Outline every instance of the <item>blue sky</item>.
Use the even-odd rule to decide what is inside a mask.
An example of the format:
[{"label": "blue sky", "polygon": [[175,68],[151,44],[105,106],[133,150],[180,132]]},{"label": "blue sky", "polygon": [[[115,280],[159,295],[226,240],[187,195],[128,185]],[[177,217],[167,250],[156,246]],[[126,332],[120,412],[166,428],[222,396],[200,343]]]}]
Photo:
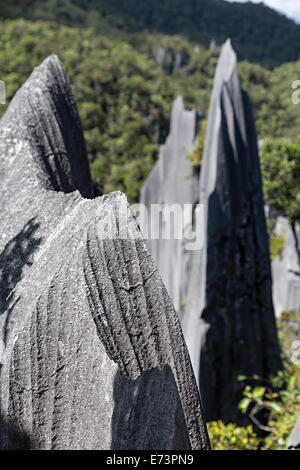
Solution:
[{"label": "blue sky", "polygon": [[[285,14],[289,17],[293,19],[297,22],[300,23],[300,0],[263,0],[264,3],[270,7],[275,9]],[[229,1],[238,1],[242,3],[243,3],[249,0],[226,0]],[[262,0],[251,0],[253,4],[254,3],[261,3],[262,1]]]}]

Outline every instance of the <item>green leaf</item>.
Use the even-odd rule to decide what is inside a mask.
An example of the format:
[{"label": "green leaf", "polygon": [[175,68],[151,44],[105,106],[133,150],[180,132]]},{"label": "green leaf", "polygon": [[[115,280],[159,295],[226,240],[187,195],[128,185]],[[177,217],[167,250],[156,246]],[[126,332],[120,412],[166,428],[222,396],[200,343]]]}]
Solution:
[{"label": "green leaf", "polygon": [[279,413],[283,411],[283,408],[277,403],[273,402],[269,402],[268,405],[273,411],[274,409],[274,411]]},{"label": "green leaf", "polygon": [[245,414],[251,402],[251,399],[246,397],[242,399],[239,404],[238,407],[241,411],[241,412]]},{"label": "green leaf", "polygon": [[253,397],[257,400],[258,400],[264,396],[266,389],[266,388],[261,386],[259,387],[255,387],[253,390]]},{"label": "green leaf", "polygon": [[293,391],[295,389],[296,377],[295,375],[294,375],[290,377],[288,381],[288,389],[289,391]]},{"label": "green leaf", "polygon": [[237,379],[238,381],[242,381],[246,380],[246,376],[244,375],[238,375]]}]

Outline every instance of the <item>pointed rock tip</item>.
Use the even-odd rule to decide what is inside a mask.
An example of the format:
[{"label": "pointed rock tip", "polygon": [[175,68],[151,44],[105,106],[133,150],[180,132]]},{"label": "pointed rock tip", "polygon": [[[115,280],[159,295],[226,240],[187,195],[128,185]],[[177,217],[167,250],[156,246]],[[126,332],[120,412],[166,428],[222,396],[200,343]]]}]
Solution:
[{"label": "pointed rock tip", "polygon": [[49,67],[49,65],[54,65],[57,67],[63,67],[62,64],[62,63],[59,58],[56,54],[51,54],[36,68]]},{"label": "pointed rock tip", "polygon": [[61,73],[66,76],[66,73],[62,63],[59,58],[56,54],[50,54],[40,65],[36,66],[32,75],[35,78],[36,74],[41,75],[45,74],[48,75],[56,75],[57,73]]},{"label": "pointed rock tip", "polygon": [[175,114],[177,114],[177,112],[184,111],[185,109],[184,100],[183,102],[183,98],[180,94],[179,97],[178,95],[173,103],[171,112],[171,116]]},{"label": "pointed rock tip", "polygon": [[228,39],[223,43],[222,48],[223,49],[230,53],[233,53],[234,55],[234,51],[232,45],[231,40],[230,38],[226,38]]},{"label": "pointed rock tip", "polygon": [[232,75],[232,74],[237,66],[237,57],[232,46],[230,38],[228,38],[221,48],[221,51],[218,63],[218,67],[217,71],[222,74],[223,80],[228,81]]},{"label": "pointed rock tip", "polygon": [[174,108],[175,106],[179,106],[183,108],[184,108],[184,104],[183,97],[180,95],[178,95],[175,100],[173,104]]},{"label": "pointed rock tip", "polygon": [[179,121],[181,115],[185,108],[182,96],[180,94],[175,100],[173,103],[171,111],[170,132],[170,134],[177,132],[177,128]]}]

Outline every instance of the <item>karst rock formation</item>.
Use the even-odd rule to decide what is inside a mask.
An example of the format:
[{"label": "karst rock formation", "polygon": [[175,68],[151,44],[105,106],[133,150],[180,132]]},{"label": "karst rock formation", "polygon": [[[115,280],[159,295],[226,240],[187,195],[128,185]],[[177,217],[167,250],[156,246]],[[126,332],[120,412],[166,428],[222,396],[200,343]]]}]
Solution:
[{"label": "karst rock formation", "polygon": [[16,95],[0,123],[1,232],[0,243],[0,449],[209,449],[209,442],[202,414],[199,394],[177,315],[123,193],[114,193],[94,199],[93,189],[80,121],[68,79],[58,58],[51,55],[32,75]]},{"label": "karst rock formation", "polygon": [[[198,196],[198,177],[195,173],[187,154],[193,150],[195,135],[199,120],[196,111],[185,110],[182,98],[178,96],[172,107],[170,132],[165,145],[161,146],[158,160],[142,188],[140,200],[140,225],[151,253],[156,263],[177,312],[183,311],[188,287],[190,281],[189,276],[190,252],[187,248],[192,241],[186,237],[192,228],[194,211]],[[182,208],[186,206],[185,218],[173,218],[176,228],[179,232],[177,237],[168,238],[168,233],[172,235],[174,226],[170,225],[169,230],[164,230],[165,219],[178,207]],[[156,217],[155,207],[161,210],[161,217]]]},{"label": "karst rock formation", "polygon": [[[186,168],[188,147],[184,150],[186,141],[190,148],[195,125],[194,113],[181,110],[182,117],[176,117],[178,123],[183,122],[177,132],[171,132],[166,145],[169,150],[166,158],[160,160],[147,181],[140,202],[160,200],[179,203],[184,202],[200,203],[204,209],[204,247],[200,250],[186,252],[185,239],[181,245],[177,244],[177,252],[169,253],[164,239],[160,244],[147,241],[159,267],[179,315],[201,393],[206,420],[222,419],[233,422],[246,422],[237,407],[245,382],[238,382],[238,375],[250,377],[256,374],[263,379],[276,374],[281,367],[280,355],[272,299],[271,271],[256,134],[251,108],[247,95],[241,89],[237,69],[236,57],[229,40],[223,45],[216,72],[208,117],[206,139],[196,197],[191,166]],[[178,285],[178,279],[182,278],[182,263],[175,265],[177,259],[184,260],[185,278],[181,288],[187,291],[185,296],[180,295],[180,303],[184,305],[183,313],[179,311],[178,292],[174,292],[173,284]],[[163,197],[158,196],[159,186],[152,185],[155,193],[151,194],[151,179],[159,182]],[[175,172],[180,164],[186,170]],[[175,199],[164,197],[173,192]],[[145,223],[141,217],[141,227],[143,231]],[[181,164],[176,163],[179,154]],[[170,246],[175,246],[171,239]]]},{"label": "karst rock formation", "polygon": [[[276,222],[275,231],[277,236],[284,237],[284,246],[281,254],[275,258],[272,262],[273,296],[273,300],[276,316],[280,316],[283,311],[294,310],[300,317],[300,267],[294,235],[288,220],[283,217],[279,217]],[[296,236],[300,241],[300,228],[299,225],[296,229]]]},{"label": "karst rock formation", "polygon": [[204,231],[205,235],[204,246],[199,258],[193,257],[190,286],[187,301],[186,314],[183,318],[183,328],[194,366],[198,377],[206,415],[208,419],[222,418],[226,421],[241,421],[237,406],[244,383],[238,381],[239,374],[250,378],[255,374],[264,379],[276,374],[281,366],[275,319],[273,307],[270,260],[256,134],[250,103],[247,94],[241,90],[237,69],[237,59],[228,39],[222,48],[214,80],[214,84],[209,111],[206,139],[200,178],[200,201],[205,207]]}]

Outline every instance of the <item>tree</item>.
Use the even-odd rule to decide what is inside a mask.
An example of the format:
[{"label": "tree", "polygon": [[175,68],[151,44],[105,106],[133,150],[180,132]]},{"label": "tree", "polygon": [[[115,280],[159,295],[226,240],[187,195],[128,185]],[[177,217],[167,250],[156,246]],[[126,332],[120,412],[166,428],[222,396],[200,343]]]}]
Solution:
[{"label": "tree", "polygon": [[264,189],[266,201],[276,214],[285,216],[290,222],[294,236],[299,262],[300,264],[300,241],[297,236],[297,232],[296,228],[300,221],[300,137],[292,142],[285,139],[271,139],[267,138],[262,147],[261,162],[264,184]]}]

